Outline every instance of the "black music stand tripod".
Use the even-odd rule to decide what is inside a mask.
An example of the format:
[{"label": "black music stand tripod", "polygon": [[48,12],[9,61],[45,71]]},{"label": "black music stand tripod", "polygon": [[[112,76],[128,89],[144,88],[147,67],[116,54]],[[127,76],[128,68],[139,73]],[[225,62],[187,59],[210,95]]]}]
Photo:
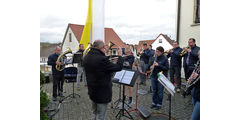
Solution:
[{"label": "black music stand tripod", "polygon": [[159,73],[158,75],[158,79],[160,83],[164,86],[165,90],[166,88],[168,92],[169,108],[169,120],[171,120],[171,96],[174,96],[175,92],[175,88],[171,81],[166,78],[162,73]]},{"label": "black music stand tripod", "polygon": [[80,96],[80,95],[76,93],[74,93],[74,84],[75,82],[73,80],[72,84],[73,82],[72,89],[72,94],[71,94],[67,96],[66,97],[66,98],[70,97],[71,98],[77,98],[75,96],[81,97]]},{"label": "black music stand tripod", "polygon": [[[122,116],[123,117],[126,117],[130,119],[134,119],[133,118],[124,106],[125,103],[126,105],[125,100],[124,93],[125,95],[125,89],[123,89],[122,96],[123,97],[122,102],[122,107],[116,116],[117,119],[120,120]],[[125,116],[125,112],[129,115],[127,116],[126,114]]]},{"label": "black music stand tripod", "polygon": [[[119,99],[114,102],[113,104],[115,104],[115,106],[114,108],[112,104],[112,109],[114,109],[113,113],[115,113],[115,111],[119,106],[119,104],[123,101],[121,97],[122,93],[121,95],[122,91],[121,93],[121,84],[119,84]],[[129,106],[124,100],[124,104],[127,106],[129,107],[127,108],[131,108],[131,106]]]},{"label": "black music stand tripod", "polygon": [[[72,64],[77,63],[77,64],[81,64],[83,61],[82,60],[83,54],[79,52],[73,54]],[[75,83],[73,80],[72,84],[73,82],[72,88],[72,92],[73,90],[72,94],[71,94],[67,96],[66,97],[66,98],[71,97],[71,98],[75,98],[75,96],[81,97],[80,96],[80,95],[76,93],[74,93],[74,83]]]},{"label": "black music stand tripod", "polygon": [[[115,83],[117,83],[121,85],[121,84],[124,85],[133,87],[136,81],[137,77],[136,71],[132,70],[121,70],[123,71],[116,72],[114,76],[113,81],[115,81]],[[123,87],[122,98],[122,106],[118,113],[117,112],[116,119],[119,120],[122,118],[120,117],[125,117],[129,119],[133,119],[133,118],[130,114],[125,107],[125,96],[124,98],[125,93],[125,89]]]}]

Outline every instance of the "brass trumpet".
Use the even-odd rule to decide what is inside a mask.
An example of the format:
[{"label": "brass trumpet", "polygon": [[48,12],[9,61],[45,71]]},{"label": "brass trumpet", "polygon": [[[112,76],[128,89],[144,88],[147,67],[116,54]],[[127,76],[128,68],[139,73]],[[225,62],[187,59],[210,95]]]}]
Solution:
[{"label": "brass trumpet", "polygon": [[187,50],[186,51],[184,50],[181,51],[179,55],[182,56],[183,56],[187,53],[188,48],[189,49],[191,48],[188,46],[186,47],[185,47]]},{"label": "brass trumpet", "polygon": [[[72,51],[69,47],[67,50],[68,51],[66,51],[59,56],[57,60],[57,62],[62,62],[62,59],[66,54],[71,53],[72,53]],[[62,65],[56,65],[56,70],[61,71],[65,69],[65,64],[63,63],[60,64]]]},{"label": "brass trumpet", "polygon": [[173,50],[173,48],[168,50],[163,53],[167,56],[171,50]]},{"label": "brass trumpet", "polygon": [[139,57],[143,54],[144,50],[145,49],[141,49],[141,50],[138,54]]}]

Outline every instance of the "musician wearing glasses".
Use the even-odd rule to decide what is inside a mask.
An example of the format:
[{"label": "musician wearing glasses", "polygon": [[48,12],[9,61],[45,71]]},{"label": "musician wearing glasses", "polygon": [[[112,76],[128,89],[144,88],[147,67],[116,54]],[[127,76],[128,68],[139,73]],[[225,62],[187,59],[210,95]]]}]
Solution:
[{"label": "musician wearing glasses", "polygon": [[156,53],[155,53],[157,58],[154,58],[155,61],[152,61],[153,65],[149,68],[153,69],[151,76],[151,84],[153,92],[152,101],[152,103],[151,108],[154,109],[158,110],[161,109],[163,98],[164,87],[158,80],[158,76],[156,75],[160,72],[164,72],[163,73],[167,78],[168,76],[168,72],[169,66],[168,59],[164,54],[164,48],[160,46],[156,48]]},{"label": "musician wearing glasses", "polygon": [[146,72],[148,67],[149,59],[151,55],[151,52],[147,46],[147,43],[144,43],[143,45],[143,49],[142,53],[139,54],[141,54],[140,59],[140,61],[144,63],[143,66],[140,67],[144,69],[140,72],[140,81],[141,79],[140,85],[146,85],[146,76],[147,76]]},{"label": "musician wearing glasses", "polygon": [[180,92],[181,86],[181,73],[182,57],[180,55],[181,50],[182,52],[182,48],[180,48],[178,42],[174,41],[176,42],[173,42],[173,49],[170,49],[168,55],[166,56],[171,58],[170,63],[170,80],[173,84],[174,82],[174,75],[176,75],[177,79],[177,85],[176,89],[177,87],[176,91],[179,92]]},{"label": "musician wearing glasses", "polygon": [[184,56],[184,60],[183,64],[185,76],[186,82],[188,79],[191,75],[195,67],[195,65],[199,59],[198,56],[198,52],[200,49],[200,47],[196,46],[196,45],[195,41],[196,42],[194,38],[190,38],[188,42],[188,46],[190,47],[189,49],[183,48],[183,50],[187,52],[186,53]]},{"label": "musician wearing glasses", "polygon": [[117,61],[116,64],[112,63],[106,55],[105,57],[105,51],[104,42],[101,40],[95,40],[91,49],[84,58],[83,62],[84,70],[85,68],[87,82],[88,88],[88,95],[92,102],[92,109],[94,117],[95,120],[104,120],[106,115],[107,107],[108,103],[111,102],[112,98],[112,83],[111,76],[113,72],[121,71],[123,67],[123,65],[122,50],[118,48],[118,54],[119,56]]},{"label": "musician wearing glasses", "polygon": [[50,55],[49,55],[47,64],[52,66],[53,85],[53,95],[52,93],[53,97],[53,101],[56,101],[57,100],[57,96],[62,96],[63,91],[64,75],[64,71],[59,71],[56,69],[56,65],[61,65],[61,62],[58,62],[57,60],[62,51],[61,47],[57,46],[54,53]]}]

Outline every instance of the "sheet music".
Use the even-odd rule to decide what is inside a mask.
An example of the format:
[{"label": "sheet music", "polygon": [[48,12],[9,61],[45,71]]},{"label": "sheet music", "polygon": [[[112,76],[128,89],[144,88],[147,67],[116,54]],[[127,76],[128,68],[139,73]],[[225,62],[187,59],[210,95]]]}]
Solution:
[{"label": "sheet music", "polygon": [[115,78],[119,80],[120,81],[121,81],[124,75],[125,71],[126,70],[122,70],[118,72],[117,71],[114,77]]},{"label": "sheet music", "polygon": [[126,71],[124,76],[123,77],[121,82],[120,80],[121,83],[130,84],[132,79],[134,75],[134,72],[132,71]]},{"label": "sheet music", "polygon": [[175,93],[175,89],[174,91],[175,87],[169,80],[166,80],[168,79],[161,74],[159,78],[160,78],[160,79],[166,86],[167,87],[172,91]]}]

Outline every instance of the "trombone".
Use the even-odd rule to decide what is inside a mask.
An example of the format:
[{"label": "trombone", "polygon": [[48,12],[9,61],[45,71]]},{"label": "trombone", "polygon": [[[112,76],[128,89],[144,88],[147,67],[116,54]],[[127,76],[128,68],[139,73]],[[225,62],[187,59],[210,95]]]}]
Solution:
[{"label": "trombone", "polygon": [[182,56],[183,56],[187,53],[188,48],[189,49],[191,48],[188,46],[186,47],[185,47],[187,50],[186,51],[184,50],[181,51],[179,55]]}]

